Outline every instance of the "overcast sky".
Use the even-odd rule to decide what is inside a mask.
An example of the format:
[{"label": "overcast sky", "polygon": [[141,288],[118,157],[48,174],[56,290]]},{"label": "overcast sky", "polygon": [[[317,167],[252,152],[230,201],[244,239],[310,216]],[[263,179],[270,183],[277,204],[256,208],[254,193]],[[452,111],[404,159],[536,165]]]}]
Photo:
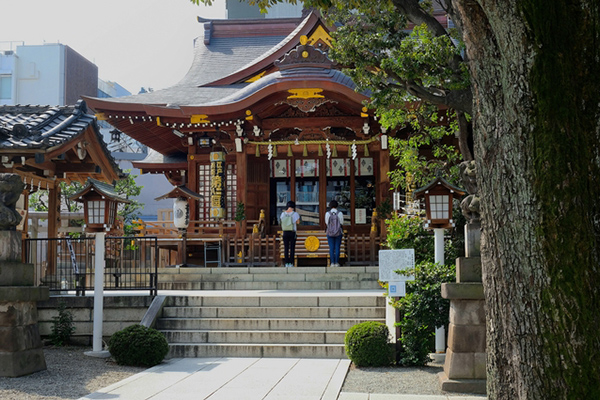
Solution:
[{"label": "overcast sky", "polygon": [[115,81],[134,94],[142,87],[161,89],[177,83],[189,69],[193,56],[193,40],[202,34],[203,26],[197,22],[197,16],[208,18],[225,18],[225,0],[216,0],[212,7],[197,6],[186,0],[0,0],[3,18],[0,24],[0,49],[8,49],[9,41],[22,42],[28,45],[58,42],[67,45],[98,66],[100,78],[106,81]]}]

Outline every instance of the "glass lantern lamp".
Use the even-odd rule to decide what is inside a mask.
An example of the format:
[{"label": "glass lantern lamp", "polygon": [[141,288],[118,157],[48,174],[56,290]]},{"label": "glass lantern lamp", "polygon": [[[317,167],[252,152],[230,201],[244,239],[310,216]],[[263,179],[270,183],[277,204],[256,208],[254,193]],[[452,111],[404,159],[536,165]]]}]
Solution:
[{"label": "glass lantern lamp", "polygon": [[87,182],[83,189],[74,195],[70,196],[70,200],[81,202],[84,206],[84,210],[85,228],[86,232],[96,232],[109,231],[116,225],[117,209],[119,203],[130,203],[130,201],[116,193],[114,186],[108,184],[94,179],[88,178]]},{"label": "glass lantern lamp", "polygon": [[465,191],[451,184],[442,178],[438,177],[427,185],[422,188],[415,190],[414,195],[415,199],[423,198],[425,202],[426,218],[425,228],[431,229],[435,229],[439,228],[444,229],[453,228],[454,222],[452,218],[453,200],[462,197],[465,193]]}]

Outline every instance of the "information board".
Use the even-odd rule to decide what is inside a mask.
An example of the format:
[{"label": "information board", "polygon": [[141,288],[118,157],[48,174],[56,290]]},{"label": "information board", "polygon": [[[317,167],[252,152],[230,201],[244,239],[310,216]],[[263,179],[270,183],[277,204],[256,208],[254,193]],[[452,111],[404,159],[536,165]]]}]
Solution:
[{"label": "information board", "polygon": [[379,250],[379,280],[386,282],[393,282],[410,281],[414,280],[414,276],[406,276],[395,273],[394,271],[414,268],[415,262],[414,249],[402,249],[398,250]]}]

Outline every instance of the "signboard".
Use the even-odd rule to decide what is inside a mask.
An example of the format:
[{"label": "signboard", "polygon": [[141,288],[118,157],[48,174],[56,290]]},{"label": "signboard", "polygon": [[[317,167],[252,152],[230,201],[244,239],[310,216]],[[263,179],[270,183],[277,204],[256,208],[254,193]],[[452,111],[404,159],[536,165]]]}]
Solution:
[{"label": "signboard", "polygon": [[395,273],[396,270],[403,270],[413,268],[415,264],[414,249],[402,249],[398,250],[379,250],[379,280],[386,282],[395,282],[410,281],[414,280],[414,276],[406,276]]},{"label": "signboard", "polygon": [[366,224],[366,209],[362,208],[360,209],[355,209],[355,223],[358,224]]},{"label": "signboard", "polygon": [[210,152],[210,159],[211,163],[210,168],[210,218],[224,218],[225,214],[225,195],[226,191],[225,184],[225,152]]},{"label": "signboard", "polygon": [[397,281],[399,282],[393,281],[395,282],[389,282],[388,287],[388,292],[390,297],[404,297],[406,294],[406,282],[404,281]]}]

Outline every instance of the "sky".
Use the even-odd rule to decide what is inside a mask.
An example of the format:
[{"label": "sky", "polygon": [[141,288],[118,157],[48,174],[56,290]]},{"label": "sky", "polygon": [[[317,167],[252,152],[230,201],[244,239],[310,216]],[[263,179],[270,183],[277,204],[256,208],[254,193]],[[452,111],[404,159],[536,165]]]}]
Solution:
[{"label": "sky", "polygon": [[225,19],[225,0],[215,0],[213,6],[197,6],[186,0],[0,0],[0,9],[4,18],[0,26],[0,50],[8,50],[13,41],[13,51],[16,44],[37,45],[48,43],[61,43],[68,46],[98,66],[99,79],[116,82],[134,94],[138,93],[141,87],[157,89],[168,87],[178,82],[187,73],[193,58],[193,44],[195,38],[202,35],[203,25],[197,22],[197,17]]}]

